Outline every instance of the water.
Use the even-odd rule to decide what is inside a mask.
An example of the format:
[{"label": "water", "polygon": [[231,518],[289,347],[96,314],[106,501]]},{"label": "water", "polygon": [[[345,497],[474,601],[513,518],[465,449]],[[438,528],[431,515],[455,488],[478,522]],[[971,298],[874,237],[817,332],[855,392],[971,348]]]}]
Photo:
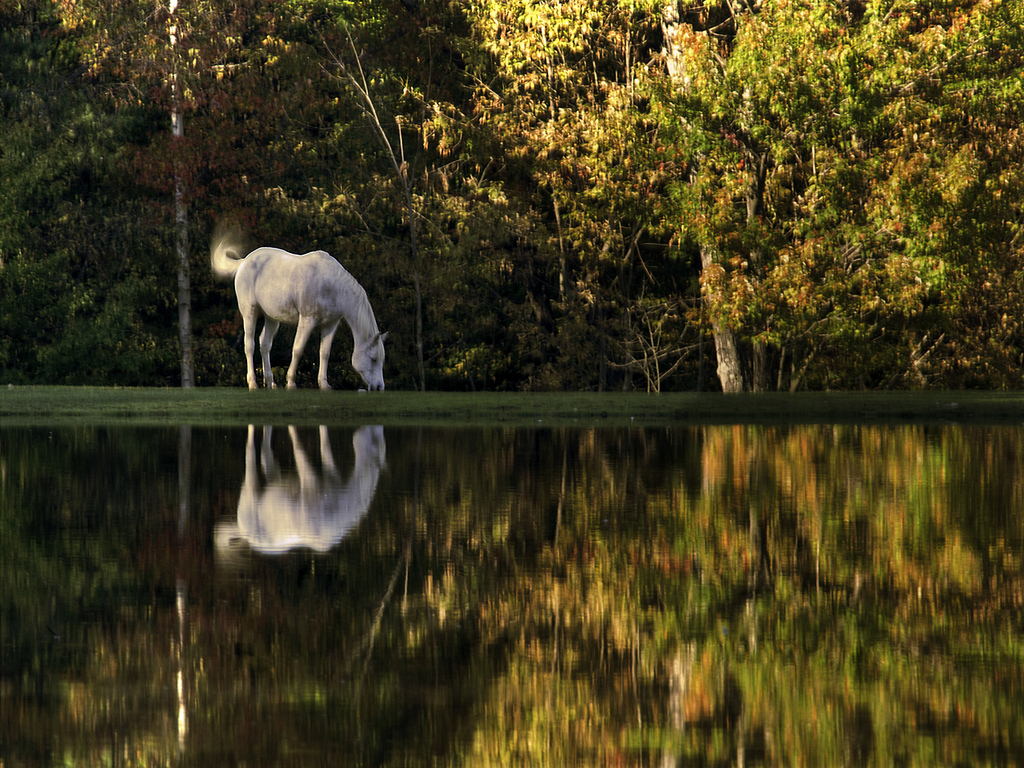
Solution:
[{"label": "water", "polygon": [[324,765],[1017,765],[1024,762],[1024,429],[953,426],[715,427],[621,430],[298,428],[183,428],[0,429],[0,766]]}]

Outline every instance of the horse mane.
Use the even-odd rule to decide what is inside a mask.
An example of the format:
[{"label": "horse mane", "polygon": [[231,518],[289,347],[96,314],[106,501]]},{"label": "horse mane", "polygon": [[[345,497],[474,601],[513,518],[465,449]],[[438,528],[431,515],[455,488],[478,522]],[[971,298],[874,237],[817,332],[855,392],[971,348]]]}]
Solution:
[{"label": "horse mane", "polygon": [[342,279],[352,288],[353,292],[360,300],[358,309],[353,317],[346,318],[354,335],[364,342],[379,334],[379,330],[372,307],[365,290],[352,274],[342,265],[340,261],[324,250],[317,250],[302,254],[288,254],[294,258],[303,259],[309,257],[320,256],[335,260],[342,269]]},{"label": "horse mane", "polygon": [[343,269],[345,278],[350,281],[360,299],[358,310],[353,317],[348,320],[353,333],[365,342],[379,334],[379,330],[372,307],[365,290],[357,280],[348,271]]}]

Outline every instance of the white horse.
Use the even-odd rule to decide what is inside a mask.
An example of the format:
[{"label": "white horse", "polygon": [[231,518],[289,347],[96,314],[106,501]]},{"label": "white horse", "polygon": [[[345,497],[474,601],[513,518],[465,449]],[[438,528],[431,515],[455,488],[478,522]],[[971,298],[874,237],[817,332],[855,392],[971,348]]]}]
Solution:
[{"label": "white horse", "polygon": [[313,329],[319,326],[322,334],[318,383],[322,390],[330,389],[327,378],[328,359],[335,332],[343,318],[352,330],[354,345],[352,364],[370,390],[383,390],[384,341],[388,334],[380,332],[364,289],[334,258],[324,251],[314,251],[300,256],[272,247],[257,248],[243,258],[238,258],[240,250],[224,236],[215,237],[211,250],[211,264],[215,276],[220,279],[234,278],[235,291],[243,321],[248,386],[250,390],[258,388],[253,360],[255,327],[260,312],[264,315],[264,326],[260,341],[265,383],[268,388],[276,387],[270,365],[270,349],[281,322],[297,326],[287,378],[287,388],[294,388],[299,359]]},{"label": "white horse", "polygon": [[295,548],[306,548],[323,553],[339,543],[364,518],[375,495],[380,473],[385,463],[386,450],[382,426],[366,426],[355,431],[352,439],[355,456],[354,468],[349,478],[343,481],[336,469],[326,426],[319,427],[321,468],[318,472],[300,443],[297,429],[288,427],[297,473],[281,471],[276,464],[271,447],[272,428],[264,426],[262,450],[263,481],[257,463],[254,426],[250,425],[247,440],[245,476],[240,493],[236,521],[217,523],[214,535],[217,551],[230,562],[238,544],[247,543],[253,550],[266,554],[281,554]]}]

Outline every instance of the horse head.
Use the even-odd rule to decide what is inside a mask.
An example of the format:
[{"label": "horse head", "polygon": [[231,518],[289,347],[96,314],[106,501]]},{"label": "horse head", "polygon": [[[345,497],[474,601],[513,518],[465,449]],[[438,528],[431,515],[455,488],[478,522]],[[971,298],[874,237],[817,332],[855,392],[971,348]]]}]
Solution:
[{"label": "horse head", "polygon": [[385,355],[383,343],[388,333],[378,333],[362,344],[356,344],[352,358],[353,367],[361,377],[370,391],[384,391],[383,366]]}]

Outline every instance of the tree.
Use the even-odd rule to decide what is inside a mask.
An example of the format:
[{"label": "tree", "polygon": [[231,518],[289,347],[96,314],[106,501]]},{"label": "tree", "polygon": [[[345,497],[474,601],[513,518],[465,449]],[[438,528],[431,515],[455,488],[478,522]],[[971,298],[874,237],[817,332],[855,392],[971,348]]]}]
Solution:
[{"label": "tree", "polygon": [[[1019,81],[1021,62],[1016,53],[1019,10],[979,3],[951,15],[942,4],[870,4],[864,8],[819,2],[800,2],[743,9],[711,3],[666,15],[675,85],[671,109],[680,142],[695,160],[695,172],[676,186],[682,233],[701,248],[704,288],[719,348],[733,334],[739,354],[743,389],[916,385],[930,382],[923,366],[951,344],[948,309],[968,287],[992,280],[962,279],[977,270],[978,259],[957,247],[966,231],[973,254],[990,251],[999,239],[1012,244],[1019,202],[999,161],[988,160],[981,146],[1001,146],[1000,156],[1018,157],[1020,151],[1006,116],[1022,103],[1016,86],[995,86]],[[969,343],[961,327],[956,344]],[[1020,254],[1006,254],[1011,265]]]},{"label": "tree", "polygon": [[[65,26],[83,42],[89,76],[106,86],[112,107],[124,113],[144,108],[170,116],[170,131],[155,131],[129,148],[127,169],[145,191],[143,201],[150,207],[153,227],[174,233],[172,249],[177,274],[182,386],[189,386],[192,379],[192,266],[203,264],[201,317],[211,298],[225,292],[211,290],[204,248],[198,257],[188,247],[190,227],[200,229],[203,240],[217,215],[234,218],[273,241],[282,236],[285,226],[266,222],[295,215],[295,198],[308,192],[310,154],[310,135],[320,131],[331,113],[323,109],[323,93],[312,94],[325,78],[309,76],[321,72],[320,57],[310,56],[305,19],[296,20],[296,13],[316,13],[316,9],[287,5],[275,16],[263,15],[255,5],[212,1],[145,9],[136,4],[78,3],[65,9]],[[204,357],[217,339],[203,338],[198,349]],[[296,251],[308,236],[307,229],[292,246]],[[206,376],[212,365],[203,358],[199,366]],[[191,123],[188,137],[182,130],[186,116]],[[199,214],[189,222],[189,207]]]},{"label": "tree", "polygon": [[421,281],[421,265],[418,226],[419,213],[414,202],[410,163],[406,157],[404,127],[402,116],[394,116],[395,129],[391,130],[384,126],[353,40],[350,35],[348,41],[353,63],[351,68],[343,57],[335,57],[335,62],[354,93],[363,112],[368,120],[391,167],[396,182],[402,195],[408,229],[408,243],[415,300],[415,346],[419,385],[421,392],[426,390],[426,378],[423,354],[423,301]]},{"label": "tree", "polygon": [[155,384],[161,381],[170,350],[163,340],[164,312],[168,299],[155,264],[134,261],[129,255],[154,249],[154,242],[145,225],[145,211],[123,171],[126,147],[153,127],[146,110],[127,110],[116,115],[105,109],[101,89],[84,80],[78,44],[49,3],[0,5],[0,91],[0,121],[5,139],[0,150],[0,172],[5,180],[0,197],[0,380],[10,382]]},{"label": "tree", "polygon": [[[182,171],[176,163],[174,171],[175,241],[177,260],[178,278],[179,339],[181,358],[181,387],[192,388],[194,375],[193,340],[191,317],[191,286],[188,247],[188,220]],[[178,35],[176,13],[179,0],[169,0],[169,43],[174,61],[171,76],[171,124],[176,146],[180,148],[184,130],[181,87],[178,76]]]},{"label": "tree", "polygon": [[[642,305],[659,292],[653,281],[668,248],[657,225],[661,200],[676,161],[648,114],[647,81],[658,29],[646,3],[621,2],[540,4],[479,3],[470,9],[471,38],[466,44],[467,70],[476,85],[471,112],[478,141],[486,142],[489,174],[505,199],[531,223],[527,248],[514,239],[500,245],[510,255],[541,339],[538,388],[631,388],[633,373],[642,373],[644,336],[635,320],[648,316]],[[687,263],[679,261],[666,271],[668,291],[686,281]]]}]

